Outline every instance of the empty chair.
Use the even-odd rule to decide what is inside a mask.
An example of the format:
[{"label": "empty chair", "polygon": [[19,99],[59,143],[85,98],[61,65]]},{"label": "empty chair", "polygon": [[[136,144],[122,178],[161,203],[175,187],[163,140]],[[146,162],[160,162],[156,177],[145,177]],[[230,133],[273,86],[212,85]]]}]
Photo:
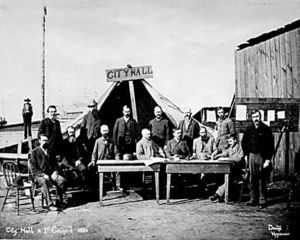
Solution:
[{"label": "empty chair", "polygon": [[21,191],[28,189],[30,193],[30,196],[33,209],[35,211],[33,195],[32,190],[32,186],[31,184],[27,184],[26,186],[23,185],[23,181],[17,165],[15,163],[11,162],[5,162],[3,165],[3,171],[6,182],[6,194],[4,200],[2,204],[1,211],[3,211],[4,207],[4,206],[9,195],[9,190],[15,191],[16,198],[15,202],[17,209],[17,215],[19,215],[19,205],[20,197]]}]

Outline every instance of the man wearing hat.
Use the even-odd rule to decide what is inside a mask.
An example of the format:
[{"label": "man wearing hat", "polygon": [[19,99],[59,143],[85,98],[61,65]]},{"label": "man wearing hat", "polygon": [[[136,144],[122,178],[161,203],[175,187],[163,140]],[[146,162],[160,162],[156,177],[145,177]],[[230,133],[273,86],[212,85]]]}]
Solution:
[{"label": "man wearing hat", "polygon": [[185,108],[184,111],[184,119],[180,121],[179,126],[180,130],[181,128],[182,136],[183,140],[185,140],[189,148],[190,152],[193,152],[193,140],[199,137],[200,125],[191,117],[192,113],[190,108]]},{"label": "man wearing hat", "polygon": [[30,102],[31,100],[28,98],[27,98],[23,100],[25,102],[23,106],[22,113],[24,125],[24,137],[26,140],[27,136],[27,129],[28,131],[28,136],[32,137],[31,130],[31,126],[33,111],[32,106]]},{"label": "man wearing hat", "polygon": [[101,121],[98,110],[97,109],[97,104],[95,100],[92,100],[90,104],[88,105],[89,111],[84,117],[81,126],[81,135],[85,141],[86,142],[86,146],[89,154],[92,154],[93,149],[95,142],[100,136],[100,131]]}]

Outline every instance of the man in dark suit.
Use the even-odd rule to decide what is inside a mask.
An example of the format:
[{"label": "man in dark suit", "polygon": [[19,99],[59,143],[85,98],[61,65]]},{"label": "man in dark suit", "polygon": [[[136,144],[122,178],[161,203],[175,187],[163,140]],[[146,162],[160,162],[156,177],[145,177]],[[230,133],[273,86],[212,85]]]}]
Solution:
[{"label": "man in dark suit", "polygon": [[187,141],[182,140],[182,134],[181,129],[177,128],[178,129],[173,129],[173,134],[174,138],[167,142],[166,152],[167,158],[174,160],[185,159],[190,159],[188,158],[192,155],[190,151],[186,142]]},{"label": "man in dark suit", "polygon": [[55,155],[60,155],[61,148],[62,142],[63,140],[61,131],[60,122],[56,119],[57,117],[57,111],[56,106],[52,105],[50,105],[47,109],[48,117],[42,120],[39,127],[38,132],[38,139],[40,139],[40,135],[44,134],[45,135],[47,136],[48,140],[48,150],[49,150]]},{"label": "man in dark suit", "polygon": [[164,149],[171,137],[169,136],[171,135],[170,128],[170,124],[169,120],[163,117],[163,112],[160,106],[156,106],[154,109],[154,112],[155,118],[150,121],[149,124],[149,128],[151,131],[152,136],[152,140],[160,147],[163,149]]},{"label": "man in dark suit", "polygon": [[63,167],[67,170],[66,173],[69,178],[73,180],[77,183],[83,188],[86,189],[88,184],[87,183],[87,171],[85,155],[85,151],[84,147],[82,143],[76,139],[75,134],[75,130],[72,126],[67,129],[68,138],[63,141],[62,156],[61,167]]},{"label": "man in dark suit", "polygon": [[179,126],[182,132],[182,139],[186,141],[188,145],[190,152],[192,152],[193,148],[193,140],[199,137],[200,126],[199,125],[191,116],[192,114],[191,109],[187,108],[185,109],[184,110],[184,119],[180,121]]},{"label": "man in dark suit", "polygon": [[271,159],[274,153],[274,140],[273,135],[271,129],[267,125],[262,122],[261,118],[261,114],[258,110],[254,110],[251,115],[252,119],[252,124],[246,130],[242,140],[242,147],[245,154],[245,158],[249,165],[250,175],[250,200],[246,205],[252,206],[259,205],[260,209],[266,207],[267,201],[267,183],[270,173],[272,169],[271,163]]},{"label": "man in dark suit", "polygon": [[131,117],[131,112],[130,108],[126,105],[124,106],[123,107],[123,117],[118,118],[115,123],[113,131],[113,138],[115,145],[115,151],[116,159],[124,159],[124,158],[129,160],[133,158],[133,154],[136,150],[137,130],[137,124],[135,120]]},{"label": "man in dark suit", "polygon": [[30,155],[29,166],[31,170],[33,177],[34,182],[36,182],[42,187],[42,191],[45,198],[48,209],[53,211],[58,209],[54,205],[54,203],[51,198],[49,190],[50,184],[54,184],[57,188],[57,192],[58,196],[61,206],[64,206],[63,198],[63,194],[65,189],[65,178],[59,175],[58,170],[59,168],[57,163],[54,158],[55,158],[51,152],[48,148],[48,136],[41,134],[39,140],[40,146],[36,148],[32,151]]},{"label": "man in dark suit", "polygon": [[30,102],[31,100],[28,98],[27,98],[23,100],[25,102],[23,106],[22,113],[24,125],[24,139],[27,139],[27,129],[28,131],[28,136],[30,137],[32,136],[31,131],[31,126],[33,111],[32,106]]}]

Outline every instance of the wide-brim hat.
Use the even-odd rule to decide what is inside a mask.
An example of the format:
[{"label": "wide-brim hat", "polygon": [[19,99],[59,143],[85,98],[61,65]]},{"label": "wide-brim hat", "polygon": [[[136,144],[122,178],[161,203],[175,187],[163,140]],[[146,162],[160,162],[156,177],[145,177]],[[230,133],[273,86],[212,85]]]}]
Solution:
[{"label": "wide-brim hat", "polygon": [[23,100],[29,102],[31,101],[29,98],[27,98],[25,99]]},{"label": "wide-brim hat", "polygon": [[93,99],[88,105],[88,107],[95,107],[97,104],[97,102]]}]

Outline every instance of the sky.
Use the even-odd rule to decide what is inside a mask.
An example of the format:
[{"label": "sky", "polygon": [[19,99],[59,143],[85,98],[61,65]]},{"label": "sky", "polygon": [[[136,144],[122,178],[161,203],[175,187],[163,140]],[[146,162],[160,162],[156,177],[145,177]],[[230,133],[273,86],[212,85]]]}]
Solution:
[{"label": "sky", "polygon": [[41,93],[42,73],[42,28],[43,6],[47,6],[46,25],[46,53],[45,57],[46,75],[46,106],[50,104],[66,105],[76,103],[88,103],[93,98],[98,99],[111,84],[106,81],[105,69],[122,68],[129,64],[135,66],[152,65],[154,78],[147,80],[154,88],[181,108],[190,107],[194,113],[206,106],[229,106],[235,91],[235,80],[234,53],[238,45],[252,38],[281,27],[300,18],[300,0],[207,0],[116,0],[112,1],[104,0],[0,0],[0,116],[5,117],[9,123],[22,122],[21,112],[24,99],[28,97],[32,100],[34,112],[33,120],[42,119],[42,97]]}]

